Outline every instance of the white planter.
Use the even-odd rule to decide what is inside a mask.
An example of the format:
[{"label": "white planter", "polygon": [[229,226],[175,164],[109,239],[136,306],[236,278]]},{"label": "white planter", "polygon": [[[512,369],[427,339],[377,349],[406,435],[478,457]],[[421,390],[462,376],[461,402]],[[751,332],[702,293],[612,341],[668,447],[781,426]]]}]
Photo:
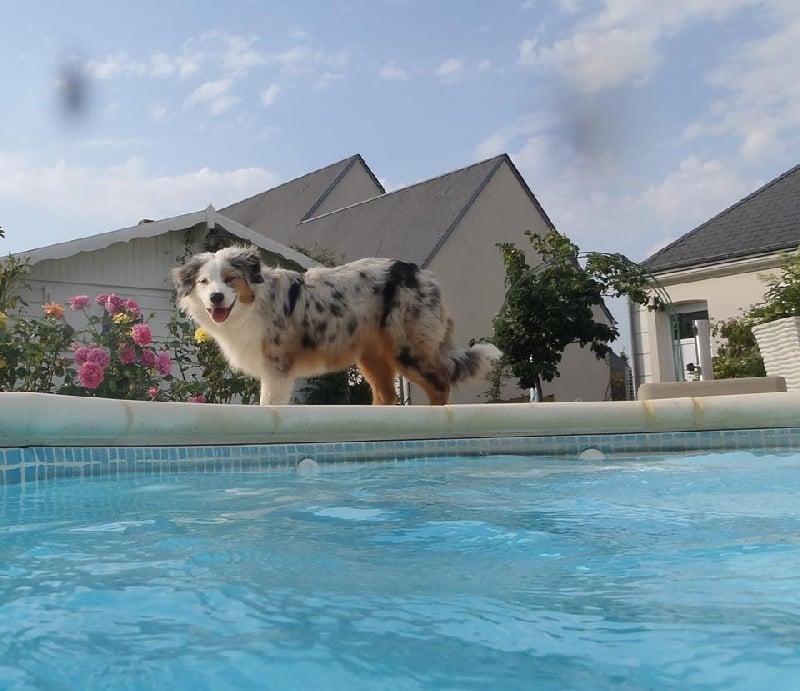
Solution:
[{"label": "white planter", "polygon": [[757,342],[768,376],[782,376],[786,379],[787,390],[800,390],[800,317],[788,317],[764,324],[754,326],[752,330]]}]

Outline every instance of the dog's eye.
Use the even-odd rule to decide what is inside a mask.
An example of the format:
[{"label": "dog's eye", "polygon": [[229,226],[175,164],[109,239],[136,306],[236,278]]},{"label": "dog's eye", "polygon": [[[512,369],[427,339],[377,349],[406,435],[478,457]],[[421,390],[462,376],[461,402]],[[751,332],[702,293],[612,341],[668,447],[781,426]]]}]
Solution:
[{"label": "dog's eye", "polygon": [[209,279],[207,278],[202,278],[198,280],[198,283],[205,285],[206,285],[209,283]]},{"label": "dog's eye", "polygon": [[231,284],[234,280],[234,278],[232,277],[227,277],[224,279],[224,283],[227,285]]}]

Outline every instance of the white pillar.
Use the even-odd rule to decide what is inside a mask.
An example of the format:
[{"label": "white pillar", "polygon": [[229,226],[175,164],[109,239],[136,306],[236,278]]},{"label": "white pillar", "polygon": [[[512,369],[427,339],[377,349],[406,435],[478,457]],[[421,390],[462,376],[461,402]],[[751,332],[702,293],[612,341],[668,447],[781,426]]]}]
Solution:
[{"label": "white pillar", "polygon": [[692,321],[695,328],[695,346],[699,364],[701,369],[701,380],[708,381],[714,379],[713,366],[711,351],[710,325],[708,319],[701,319]]}]

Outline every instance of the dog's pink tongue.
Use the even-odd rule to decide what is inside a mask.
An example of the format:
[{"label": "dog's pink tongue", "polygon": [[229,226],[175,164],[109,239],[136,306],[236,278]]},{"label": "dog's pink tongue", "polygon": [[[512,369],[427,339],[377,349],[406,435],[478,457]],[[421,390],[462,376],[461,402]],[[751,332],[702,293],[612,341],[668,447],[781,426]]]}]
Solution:
[{"label": "dog's pink tongue", "polygon": [[215,322],[220,323],[224,322],[227,318],[229,314],[229,308],[215,307],[211,312],[212,318]]}]

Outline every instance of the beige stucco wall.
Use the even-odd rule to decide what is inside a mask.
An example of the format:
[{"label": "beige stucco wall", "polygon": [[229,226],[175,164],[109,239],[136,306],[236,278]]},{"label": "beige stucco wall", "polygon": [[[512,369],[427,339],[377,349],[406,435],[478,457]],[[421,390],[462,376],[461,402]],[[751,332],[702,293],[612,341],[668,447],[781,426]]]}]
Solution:
[{"label": "beige stucco wall", "polygon": [[[741,316],[743,312],[763,299],[766,286],[760,277],[777,271],[780,259],[776,254],[767,257],[663,275],[658,277],[677,309],[689,303],[706,302],[710,323]],[[655,313],[633,307],[631,311],[631,327],[634,356],[634,369],[638,384],[675,381],[674,367],[672,362],[671,341],[667,317],[664,313]],[[712,356],[716,355],[719,343],[712,340]]]},{"label": "beige stucco wall", "polygon": [[[548,225],[525,192],[509,166],[503,163],[455,230],[432,259],[429,266],[439,278],[455,319],[457,343],[466,346],[470,340],[493,335],[492,320],[502,304],[505,292],[503,260],[495,243],[514,242],[519,248],[528,250],[528,263],[534,266],[539,262],[524,233],[527,229],[540,234],[548,231]],[[603,400],[609,380],[609,369],[606,363],[599,361],[590,353],[575,346],[567,349],[560,367],[562,376],[550,383],[543,382],[544,394],[554,394],[556,401]],[[483,380],[465,385],[454,391],[453,403],[473,403],[487,400],[481,395],[490,387],[487,381]],[[511,382],[502,396],[509,399],[528,394]],[[411,396],[416,403],[424,399],[424,394],[416,392]]]}]

